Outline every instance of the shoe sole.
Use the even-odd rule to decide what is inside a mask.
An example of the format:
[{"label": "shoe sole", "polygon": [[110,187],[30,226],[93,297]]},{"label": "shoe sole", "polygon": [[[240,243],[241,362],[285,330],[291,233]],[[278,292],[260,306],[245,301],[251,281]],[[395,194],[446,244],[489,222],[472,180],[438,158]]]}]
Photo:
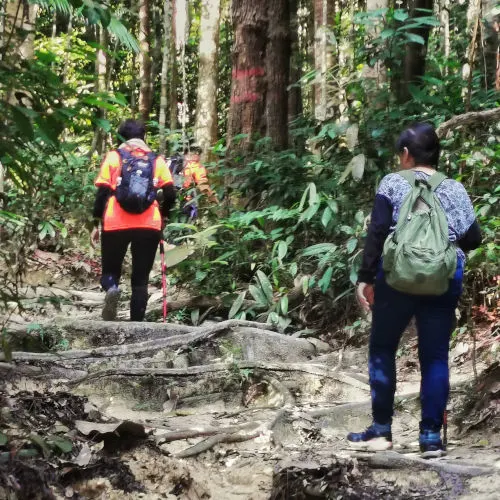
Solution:
[{"label": "shoe sole", "polygon": [[356,450],[371,451],[375,452],[378,451],[384,451],[392,449],[393,444],[385,438],[375,438],[368,441],[364,441],[356,442],[348,441],[350,447]]},{"label": "shoe sole", "polygon": [[118,305],[121,293],[120,290],[111,290],[106,293],[104,306],[102,312],[102,319],[105,321],[114,321],[116,318]]}]

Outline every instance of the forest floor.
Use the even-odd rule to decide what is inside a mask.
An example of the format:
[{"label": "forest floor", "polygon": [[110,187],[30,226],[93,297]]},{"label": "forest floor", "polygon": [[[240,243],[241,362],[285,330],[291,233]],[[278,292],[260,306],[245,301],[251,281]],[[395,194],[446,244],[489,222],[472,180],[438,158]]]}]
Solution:
[{"label": "forest floor", "polygon": [[[483,356],[476,361],[479,378],[476,382],[468,342],[456,343],[451,353],[452,373],[447,457],[424,461],[418,456],[419,378],[415,339],[409,336],[398,360],[398,394],[393,434],[395,450],[371,454],[348,450],[345,434],[370,424],[369,389],[366,376],[366,347],[334,351],[323,341],[281,335],[253,322],[205,322],[198,328],[179,324],[112,322],[99,321],[102,295],[88,277],[97,274],[97,262],[80,255],[64,257],[39,251],[30,264],[21,314],[13,303],[5,326],[10,340],[5,341],[0,370],[4,382],[0,389],[0,498],[19,499],[57,498],[122,499],[308,499],[443,498],[497,499],[500,485],[500,370],[497,363],[488,368]],[[161,290],[151,286],[150,310],[161,308]],[[125,286],[120,318],[125,320],[127,306]]]}]

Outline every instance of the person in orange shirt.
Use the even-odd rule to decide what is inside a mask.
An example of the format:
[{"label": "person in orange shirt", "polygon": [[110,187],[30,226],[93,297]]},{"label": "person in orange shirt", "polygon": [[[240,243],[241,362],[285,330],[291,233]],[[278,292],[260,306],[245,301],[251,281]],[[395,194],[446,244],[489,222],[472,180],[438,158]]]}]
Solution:
[{"label": "person in orange shirt", "polygon": [[209,185],[205,166],[201,163],[200,156],[201,151],[197,146],[193,146],[190,151],[184,150],[184,167],[182,173],[183,178],[182,189],[185,194],[184,198],[186,203],[182,211],[191,218],[196,218],[197,214],[197,208],[196,201],[192,198],[196,197],[196,189],[202,194],[207,196],[210,201],[214,202],[214,194]]},{"label": "person in orange shirt", "polygon": [[[120,294],[119,284],[123,261],[129,245],[131,246],[132,262],[130,317],[131,321],[142,321],[145,315],[148,298],[148,282],[166,218],[175,201],[175,192],[170,171],[163,157],[155,155],[144,141],[146,133],[144,123],[129,118],[118,128],[118,134],[125,142],[117,149],[107,153],[102,163],[95,184],[97,191],[93,212],[95,226],[91,236],[91,243],[94,247],[101,239],[102,268],[101,285],[106,293],[102,316],[104,320],[115,320]],[[160,205],[156,198],[163,200]]]}]

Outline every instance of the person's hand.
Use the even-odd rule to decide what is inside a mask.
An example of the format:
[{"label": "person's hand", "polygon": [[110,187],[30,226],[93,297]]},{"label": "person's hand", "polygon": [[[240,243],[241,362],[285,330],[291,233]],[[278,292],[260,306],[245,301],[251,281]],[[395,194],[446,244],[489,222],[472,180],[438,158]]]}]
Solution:
[{"label": "person's hand", "polygon": [[90,243],[92,248],[96,248],[99,243],[100,239],[100,231],[98,226],[97,226],[95,227],[94,227],[91,233],[90,239]]},{"label": "person's hand", "polygon": [[374,288],[372,284],[363,283],[359,283],[358,285],[356,294],[362,308],[365,312],[369,312],[371,307],[374,302]]}]

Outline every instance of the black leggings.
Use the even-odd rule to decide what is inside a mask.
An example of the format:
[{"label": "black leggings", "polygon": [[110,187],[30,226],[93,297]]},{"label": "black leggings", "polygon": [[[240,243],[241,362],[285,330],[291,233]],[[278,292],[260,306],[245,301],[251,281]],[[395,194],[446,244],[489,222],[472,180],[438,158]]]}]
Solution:
[{"label": "black leggings", "polygon": [[113,285],[119,286],[123,261],[129,245],[131,245],[132,261],[132,272],[131,283],[132,287],[148,286],[149,276],[153,265],[161,234],[160,231],[145,229],[129,229],[125,230],[102,232],[101,238],[102,270],[101,285],[106,292]]}]

